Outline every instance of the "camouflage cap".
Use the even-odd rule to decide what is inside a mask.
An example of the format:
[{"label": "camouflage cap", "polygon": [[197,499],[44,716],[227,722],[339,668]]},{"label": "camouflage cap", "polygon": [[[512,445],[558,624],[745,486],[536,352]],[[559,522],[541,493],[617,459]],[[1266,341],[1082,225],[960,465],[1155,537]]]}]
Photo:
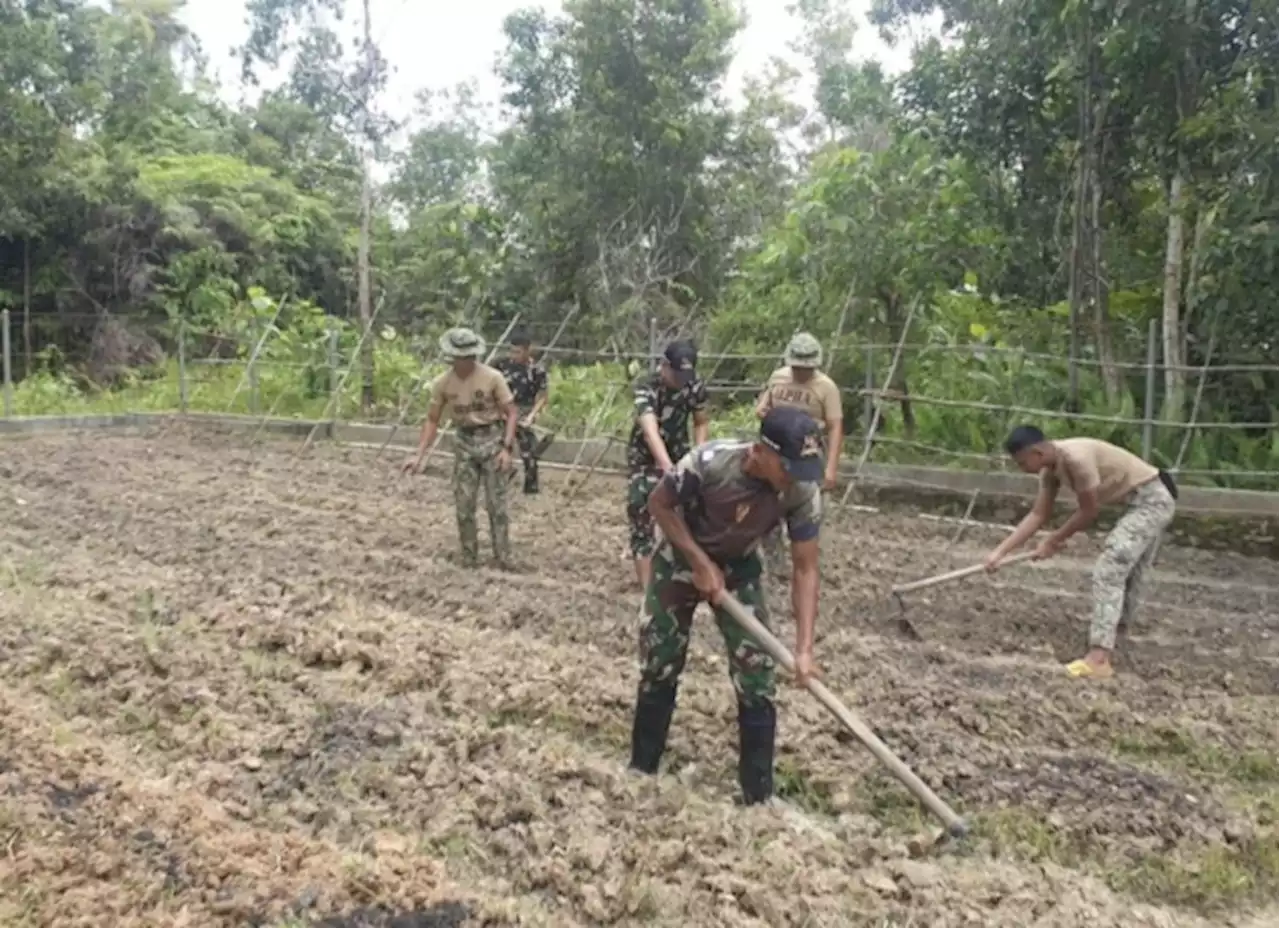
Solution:
[{"label": "camouflage cap", "polygon": [[469,328],[457,327],[449,330],[441,336],[439,343],[443,357],[447,360],[453,360],[462,358],[479,357],[484,353],[485,345],[483,339]]},{"label": "camouflage cap", "polygon": [[788,366],[807,368],[816,368],[821,366],[822,360],[822,347],[816,338],[807,332],[801,332],[794,335],[788,344],[786,351],[785,359]]}]

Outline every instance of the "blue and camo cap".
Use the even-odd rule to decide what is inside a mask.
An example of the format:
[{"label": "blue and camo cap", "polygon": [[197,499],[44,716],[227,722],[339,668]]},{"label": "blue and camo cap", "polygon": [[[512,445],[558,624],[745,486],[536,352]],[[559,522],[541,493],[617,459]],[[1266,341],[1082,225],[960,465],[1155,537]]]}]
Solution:
[{"label": "blue and camo cap", "polygon": [[793,480],[800,482],[818,482],[823,478],[824,462],[820,441],[820,430],[816,421],[803,410],[792,407],[775,407],[766,414],[761,424],[760,441],[779,454],[786,470]]}]

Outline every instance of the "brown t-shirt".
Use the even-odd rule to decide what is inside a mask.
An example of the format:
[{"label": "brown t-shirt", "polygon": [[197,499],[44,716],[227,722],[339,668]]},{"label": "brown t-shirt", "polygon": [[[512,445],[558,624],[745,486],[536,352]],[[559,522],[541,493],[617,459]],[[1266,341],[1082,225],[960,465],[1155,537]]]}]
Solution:
[{"label": "brown t-shirt", "polygon": [[842,405],[838,387],[832,379],[820,371],[815,371],[805,383],[796,382],[791,366],[786,366],[772,372],[761,398],[767,397],[767,408],[780,407],[793,407],[803,409],[826,431],[828,421],[842,421]]},{"label": "brown t-shirt", "polygon": [[451,369],[434,381],[428,416],[438,419],[442,412],[446,413],[455,426],[474,427],[494,424],[505,419],[504,407],[514,400],[505,378],[498,370],[478,362],[470,375],[461,380]]},{"label": "brown t-shirt", "polygon": [[1121,502],[1135,489],[1158,476],[1157,468],[1128,451],[1104,441],[1091,438],[1073,438],[1051,442],[1057,451],[1057,464],[1040,473],[1041,485],[1056,497],[1060,487],[1064,485],[1078,497],[1080,492],[1095,489],[1100,506]]},{"label": "brown t-shirt", "polygon": [[743,465],[750,447],[749,443],[721,440],[700,445],[681,458],[655,491],[673,495],[697,544],[716,562],[724,563],[742,558],[755,551],[760,540],[778,524],[785,521],[791,541],[801,542],[818,538],[822,518],[822,500],[818,483],[793,483],[785,494],[777,494],[769,484],[743,473]]}]

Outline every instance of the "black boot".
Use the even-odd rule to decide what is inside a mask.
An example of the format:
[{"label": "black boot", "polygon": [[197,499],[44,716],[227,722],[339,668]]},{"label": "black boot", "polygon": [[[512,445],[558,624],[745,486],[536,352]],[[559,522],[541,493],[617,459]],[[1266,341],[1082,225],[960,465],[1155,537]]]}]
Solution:
[{"label": "black boot", "polygon": [[665,748],[668,731],[675,705],[676,691],[675,686],[667,685],[653,688],[646,692],[642,690],[638,694],[633,726],[630,768],[649,774],[657,774],[659,762]]},{"label": "black boot", "polygon": [[740,740],[739,779],[743,794],[744,804],[749,805],[763,802],[773,796],[773,770],[776,723],[776,712],[772,702],[767,700],[751,707],[739,701],[739,728]]}]

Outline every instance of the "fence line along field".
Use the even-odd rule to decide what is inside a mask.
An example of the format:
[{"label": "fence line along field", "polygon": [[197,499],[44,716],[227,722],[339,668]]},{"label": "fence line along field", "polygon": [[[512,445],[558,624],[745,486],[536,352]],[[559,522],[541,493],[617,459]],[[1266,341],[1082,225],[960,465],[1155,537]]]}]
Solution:
[{"label": "fence line along field", "polygon": [[[1275,562],[1166,545],[1112,682],[1083,685],[1060,672],[1084,638],[1091,549],[1082,542],[1054,561],[917,593],[909,607],[922,641],[897,635],[890,585],[980,558],[985,539],[973,534],[948,552],[954,527],[887,513],[846,512],[826,534],[818,651],[827,684],[976,828],[968,842],[923,851],[911,837],[931,823],[905,792],[801,690],[780,693],[777,808],[737,808],[734,701],[713,624],[699,618],[663,775],[654,781],[625,772],[634,689],[638,597],[618,553],[624,530],[621,484],[601,474],[566,509],[554,474],[538,498],[514,497],[511,528],[523,573],[459,567],[450,491],[440,472],[398,481],[398,458],[321,443],[297,458],[298,443],[171,425],[163,430],[6,438],[0,453],[0,921],[11,926],[717,925],[734,926],[1205,926],[1274,924],[1277,886],[1277,579]],[[792,640],[784,584],[776,584],[775,628]]]}]

